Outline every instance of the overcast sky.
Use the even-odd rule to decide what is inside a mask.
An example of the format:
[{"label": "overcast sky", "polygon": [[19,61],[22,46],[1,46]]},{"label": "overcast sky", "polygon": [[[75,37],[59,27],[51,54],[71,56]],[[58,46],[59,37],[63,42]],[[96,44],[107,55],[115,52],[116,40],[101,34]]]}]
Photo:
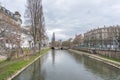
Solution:
[{"label": "overcast sky", "polygon": [[[44,16],[45,16],[46,26],[47,32],[50,39],[51,39],[52,33],[55,32],[56,34],[56,38],[58,39],[62,39],[62,40],[70,38],[77,34],[82,34],[90,30],[95,28],[102,27],[105,25],[107,26],[111,25],[115,25],[120,24],[120,0],[43,0]],[[22,15],[22,19],[24,20],[23,15],[24,17],[24,12],[25,8],[26,0],[0,0],[1,4],[13,12],[15,11],[19,11]]]}]

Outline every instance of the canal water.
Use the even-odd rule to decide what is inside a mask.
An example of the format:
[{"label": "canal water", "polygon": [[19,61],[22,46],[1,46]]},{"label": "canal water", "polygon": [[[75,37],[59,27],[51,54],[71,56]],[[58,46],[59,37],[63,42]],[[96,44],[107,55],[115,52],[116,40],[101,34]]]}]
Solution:
[{"label": "canal water", "polygon": [[21,73],[12,80],[120,80],[120,70],[108,65],[103,63],[87,57],[87,56],[75,54],[65,50],[53,50],[55,51],[50,51],[41,58],[39,59],[31,65]]}]

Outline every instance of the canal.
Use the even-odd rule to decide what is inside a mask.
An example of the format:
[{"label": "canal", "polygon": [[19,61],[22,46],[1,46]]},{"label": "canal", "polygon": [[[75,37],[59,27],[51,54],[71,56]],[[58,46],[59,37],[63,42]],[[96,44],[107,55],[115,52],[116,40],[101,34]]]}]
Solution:
[{"label": "canal", "polygon": [[86,56],[73,53],[70,52],[66,50],[56,50],[52,51],[52,50],[50,51],[35,62],[26,69],[12,80],[120,80],[120,70],[108,65],[98,61],[92,60],[94,59],[89,58]]}]

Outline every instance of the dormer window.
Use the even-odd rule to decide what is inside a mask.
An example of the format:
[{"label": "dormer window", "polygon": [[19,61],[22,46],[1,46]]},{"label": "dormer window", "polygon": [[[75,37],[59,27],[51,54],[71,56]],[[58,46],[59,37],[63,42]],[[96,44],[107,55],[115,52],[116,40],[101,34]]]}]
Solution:
[{"label": "dormer window", "polygon": [[8,10],[7,9],[7,14],[10,15],[10,11]]},{"label": "dormer window", "polygon": [[5,12],[6,10],[3,6],[1,9]]},{"label": "dormer window", "polygon": [[7,13],[7,10],[5,10],[5,13]]},{"label": "dormer window", "polygon": [[13,17],[13,13],[10,13],[11,17]]},{"label": "dormer window", "polygon": [[19,12],[17,10],[14,15],[15,15],[20,18],[21,16]]}]

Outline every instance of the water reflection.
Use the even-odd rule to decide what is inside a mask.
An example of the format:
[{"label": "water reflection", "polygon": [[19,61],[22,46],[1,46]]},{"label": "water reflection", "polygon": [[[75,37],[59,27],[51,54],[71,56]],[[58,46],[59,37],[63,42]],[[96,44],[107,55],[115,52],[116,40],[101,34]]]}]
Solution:
[{"label": "water reflection", "polygon": [[13,80],[120,80],[120,70],[117,69],[103,63],[89,58],[89,57],[82,55],[80,55],[68,52],[69,51],[59,50],[51,50],[48,54],[44,55],[41,59],[39,59],[34,63],[26,69],[19,75],[14,78]]},{"label": "water reflection", "polygon": [[21,73],[19,73],[21,74],[17,76],[13,79],[11,80],[44,80],[44,77],[42,77],[41,70],[41,61],[43,61],[39,59],[35,62]]},{"label": "water reflection", "polygon": [[[95,75],[102,77],[104,80],[120,80],[120,70],[119,70],[115,68],[105,64],[101,62],[97,61],[94,60],[89,58],[89,60],[88,62],[86,58],[84,61],[85,66],[88,71],[93,73]],[[91,65],[92,65],[92,66],[91,67]],[[119,79],[117,79],[117,78],[118,78]]]},{"label": "water reflection", "polygon": [[52,62],[54,66],[55,63],[55,50],[52,50],[51,54],[52,56]]},{"label": "water reflection", "polygon": [[89,72],[93,73],[95,75],[99,76],[103,78],[103,80],[120,80],[120,70],[111,66],[108,65],[102,62],[96,61],[95,60],[88,57],[84,55],[81,55],[72,53],[74,57],[74,58],[78,64],[81,63],[79,64],[83,63],[86,70]]}]

